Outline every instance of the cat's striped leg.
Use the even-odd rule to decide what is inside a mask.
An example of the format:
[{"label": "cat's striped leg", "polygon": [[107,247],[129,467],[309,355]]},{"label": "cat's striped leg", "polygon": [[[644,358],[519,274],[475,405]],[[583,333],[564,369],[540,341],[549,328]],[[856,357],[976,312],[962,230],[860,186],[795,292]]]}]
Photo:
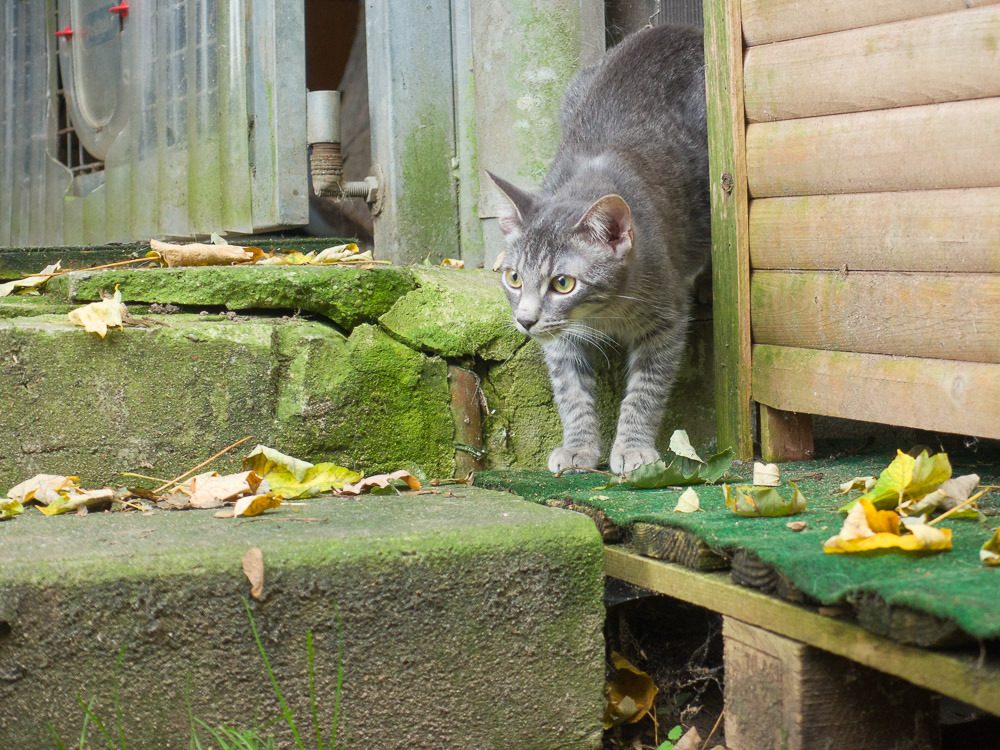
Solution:
[{"label": "cat's striped leg", "polygon": [[596,468],[600,458],[601,448],[594,396],[594,374],[586,352],[577,343],[560,338],[544,344],[544,353],[556,403],[563,427],[563,444],[552,451],[548,463],[549,470],[555,473],[570,467]]},{"label": "cat's striped leg", "polygon": [[682,355],[685,341],[684,331],[668,330],[658,332],[635,344],[629,353],[627,388],[621,406],[616,435],[610,454],[610,467],[613,472],[625,473],[641,465],[653,462],[660,458],[655,443],[667,398]]}]

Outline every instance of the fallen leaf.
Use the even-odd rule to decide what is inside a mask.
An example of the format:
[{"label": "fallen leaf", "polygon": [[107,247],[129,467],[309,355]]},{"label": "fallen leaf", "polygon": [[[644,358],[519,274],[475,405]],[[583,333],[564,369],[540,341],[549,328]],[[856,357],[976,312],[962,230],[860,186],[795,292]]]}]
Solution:
[{"label": "fallen leaf", "polygon": [[651,712],[658,691],[650,675],[636,668],[619,653],[612,651],[611,661],[615,671],[614,679],[605,685],[606,707],[602,723],[605,729],[625,723],[635,723]]},{"label": "fallen leaf", "polygon": [[253,471],[249,470],[239,473],[219,476],[215,471],[195,476],[190,481],[190,495],[189,502],[192,507],[204,509],[221,507],[225,501],[232,500],[244,494],[256,492],[262,483],[262,478]]},{"label": "fallen leaf", "polygon": [[685,513],[700,511],[700,499],[693,487],[688,487],[679,497],[674,512]]},{"label": "fallen leaf", "polygon": [[263,252],[258,248],[249,248],[233,245],[221,245],[200,243],[176,244],[150,239],[151,252],[146,257],[157,257],[169,267],[229,265],[253,262],[263,256]]},{"label": "fallen leaf", "polygon": [[941,529],[921,523],[914,519],[903,519],[910,522],[908,526],[909,534],[899,534],[900,518],[894,511],[880,511],[866,499],[861,498],[850,511],[840,533],[826,540],[823,544],[824,551],[830,553],[859,553],[898,550],[906,552],[929,552],[946,550],[952,547],[950,529]]},{"label": "fallen leaf", "polygon": [[723,452],[713,456],[703,463],[681,456],[676,456],[668,463],[661,459],[655,462],[638,467],[623,476],[617,475],[610,478],[608,482],[601,490],[620,485],[625,485],[642,489],[651,489],[677,485],[710,484],[715,483],[726,476],[735,456],[731,448]]},{"label": "fallen leaf", "polygon": [[[897,456],[881,474],[873,487],[862,496],[880,510],[895,508],[908,499],[918,499],[937,489],[939,485],[951,477],[952,469],[947,454],[938,453],[931,457],[925,449],[915,458],[897,450]],[[850,510],[856,500],[844,506],[839,510]]]},{"label": "fallen leaf", "polygon": [[792,487],[792,497],[786,501],[775,487],[757,487],[742,485],[724,485],[725,500],[728,508],[739,515],[746,517],[779,517],[797,514],[806,510],[806,499],[795,483],[789,481],[788,485]]},{"label": "fallen leaf", "polygon": [[679,456],[685,457],[700,463],[706,463],[700,457],[691,445],[689,438],[685,430],[675,430],[672,434],[669,444],[669,450]]},{"label": "fallen leaf", "polygon": [[[914,502],[905,503],[900,507],[908,516],[929,516],[939,512],[947,511],[969,499],[980,482],[980,477],[975,474],[970,474],[959,477],[954,477],[942,483],[937,489]],[[954,512],[951,517],[978,518],[979,514],[975,508],[970,507]]]},{"label": "fallen leaf", "polygon": [[0,520],[10,518],[23,512],[23,506],[20,501],[10,498],[0,498]]},{"label": "fallen leaf", "polygon": [[786,527],[795,532],[799,532],[803,530],[808,526],[807,522],[803,521],[795,521],[786,523]]},{"label": "fallen leaf", "polygon": [[357,262],[364,260],[370,261],[372,258],[371,251],[366,251],[360,254],[358,247],[354,242],[327,248],[316,255],[313,261],[316,264],[342,263],[346,261]]},{"label": "fallen leaf", "polygon": [[502,266],[504,262],[505,254],[502,250],[496,257],[492,266],[491,269],[494,272],[498,272]]},{"label": "fallen leaf", "polygon": [[11,488],[7,493],[8,497],[24,504],[34,501],[44,505],[61,500],[63,492],[79,487],[79,478],[73,476],[39,474]]},{"label": "fallen leaf", "polygon": [[410,490],[420,490],[421,486],[418,479],[404,469],[388,474],[380,474],[367,477],[353,484],[343,486],[338,494],[349,495],[358,495],[366,490],[370,491],[374,488],[387,489],[393,481],[404,481]]},{"label": "fallen leaf", "polygon": [[241,562],[243,571],[251,584],[251,596],[255,599],[260,599],[263,591],[264,573],[264,563],[262,551],[259,547],[250,547],[244,554]]},{"label": "fallen leaf", "polygon": [[673,747],[673,750],[700,750],[702,744],[702,740],[696,728],[697,727],[691,726],[677,742]]},{"label": "fallen leaf", "polygon": [[839,492],[835,494],[846,494],[855,490],[863,492],[869,491],[875,484],[877,480],[873,475],[866,477],[855,477],[849,481],[839,485]]},{"label": "fallen leaf", "polygon": [[55,515],[83,509],[110,501],[114,498],[114,492],[110,487],[98,490],[81,490],[72,488],[60,493],[60,499],[53,501],[46,505],[41,505],[37,508],[45,515]]},{"label": "fallen leaf", "polygon": [[75,309],[68,313],[69,322],[83,327],[88,332],[97,333],[102,339],[106,335],[108,328],[122,328],[124,307],[117,284],[113,296]]},{"label": "fallen leaf", "polygon": [[61,262],[46,266],[38,275],[34,275],[0,284],[0,298],[13,294],[35,288],[43,284],[51,278],[48,274],[53,274],[61,271]]},{"label": "fallen leaf", "polygon": [[290,499],[311,497],[339,489],[362,478],[361,474],[331,463],[312,464],[281,453],[267,446],[259,445],[243,459],[242,466],[245,470],[251,470],[268,482],[270,490],[277,498]]},{"label": "fallen leaf", "polygon": [[1000,527],[994,534],[982,547],[979,554],[982,562],[990,566],[1000,566]]},{"label": "fallen leaf", "polygon": [[441,266],[451,268],[460,269],[464,269],[464,261],[457,259],[446,258],[442,260]]},{"label": "fallen leaf", "polygon": [[752,485],[757,486],[776,487],[780,486],[780,471],[777,465],[772,463],[766,464],[759,462],[754,462]]}]

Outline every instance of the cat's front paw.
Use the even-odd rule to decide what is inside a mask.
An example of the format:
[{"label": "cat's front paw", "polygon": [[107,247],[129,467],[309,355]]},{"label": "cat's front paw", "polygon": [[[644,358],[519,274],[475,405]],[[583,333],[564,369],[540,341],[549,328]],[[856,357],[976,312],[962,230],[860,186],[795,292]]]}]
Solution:
[{"label": "cat's front paw", "polygon": [[642,465],[652,463],[660,459],[660,453],[654,448],[650,446],[634,446],[620,447],[616,445],[612,448],[610,456],[610,467],[612,472],[624,474]]},{"label": "cat's front paw", "polygon": [[598,465],[599,457],[598,451],[583,447],[571,448],[561,446],[556,448],[551,452],[548,463],[549,470],[553,473],[558,473],[570,467],[594,468]]}]

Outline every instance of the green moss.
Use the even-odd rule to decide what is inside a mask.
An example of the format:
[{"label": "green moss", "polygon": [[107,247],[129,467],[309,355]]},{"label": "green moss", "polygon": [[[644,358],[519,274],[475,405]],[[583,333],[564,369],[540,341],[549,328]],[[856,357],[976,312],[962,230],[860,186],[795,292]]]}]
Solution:
[{"label": "green moss", "polygon": [[481,270],[463,271],[430,267],[414,267],[412,272],[419,288],[403,296],[379,320],[380,324],[396,338],[412,348],[449,357],[477,355],[490,360],[508,359],[524,341],[524,337],[511,327],[510,307],[494,273]]},{"label": "green moss", "polygon": [[6,318],[29,317],[48,314],[64,314],[76,307],[49,296],[17,295],[0,298],[0,318]]},{"label": "green moss", "polygon": [[394,268],[379,268],[367,270],[338,266],[322,267],[236,266],[150,269],[111,269],[103,271],[75,272],[48,282],[49,294],[62,294],[69,300],[79,302],[98,300],[118,286],[125,302],[162,303],[198,306],[222,306],[234,310],[254,309],[301,310],[323,315],[347,330],[362,322],[374,320],[389,309],[399,297],[415,287],[408,270]]},{"label": "green moss", "polygon": [[289,328],[278,332],[278,352],[287,362],[280,376],[278,410],[282,431],[279,440],[283,450],[303,457],[320,455],[366,473],[406,469],[425,477],[448,477],[454,469],[453,431],[445,364],[441,359],[427,357],[400,344],[372,325],[358,326],[344,343],[332,332]]},{"label": "green moss", "polygon": [[459,256],[457,199],[452,164],[454,153],[453,130],[453,114],[450,102],[428,101],[413,119],[409,133],[405,136],[402,160],[402,180],[397,208],[399,232],[406,232],[409,236],[396,238],[416,250],[410,255],[428,254],[431,261],[437,263],[448,257]]}]

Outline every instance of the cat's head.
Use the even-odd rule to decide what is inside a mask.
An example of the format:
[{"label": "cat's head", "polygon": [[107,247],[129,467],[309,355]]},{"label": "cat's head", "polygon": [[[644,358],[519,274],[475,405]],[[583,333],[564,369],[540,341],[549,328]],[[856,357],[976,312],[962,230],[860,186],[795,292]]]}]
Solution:
[{"label": "cat's head", "polygon": [[597,315],[618,292],[632,256],[633,240],[631,211],[624,199],[617,195],[606,195],[591,203],[531,194],[490,173],[492,179],[507,200],[498,221],[507,244],[500,270],[503,286],[512,307],[515,324],[520,331],[540,340],[549,340],[573,330],[576,321]]}]

